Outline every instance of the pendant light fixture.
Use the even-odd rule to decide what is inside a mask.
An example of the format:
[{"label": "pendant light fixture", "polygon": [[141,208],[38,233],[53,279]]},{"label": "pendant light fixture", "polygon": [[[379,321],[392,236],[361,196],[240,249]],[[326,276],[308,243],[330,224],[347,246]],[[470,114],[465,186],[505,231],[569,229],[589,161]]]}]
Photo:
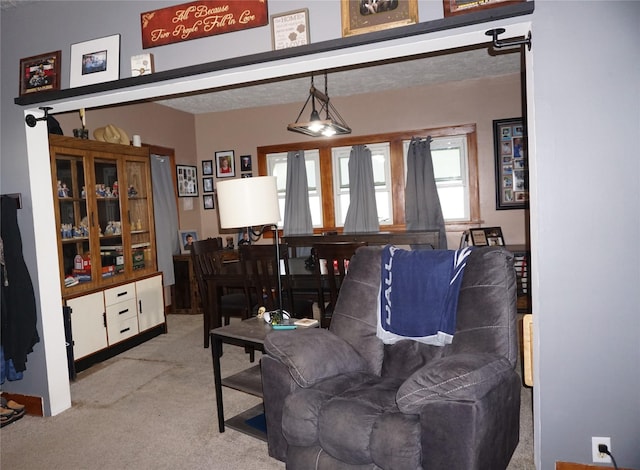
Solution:
[{"label": "pendant light fixture", "polygon": [[[327,75],[325,71],[325,89],[324,93],[314,87],[314,76],[311,77],[311,86],[308,97],[303,106],[295,122],[286,126],[289,131],[301,133],[313,137],[329,137],[335,135],[351,134],[351,129],[330,102],[327,89]],[[306,108],[311,101],[311,114],[308,122],[299,122]],[[321,117],[324,113],[324,119]],[[319,109],[315,106],[318,105]]]}]

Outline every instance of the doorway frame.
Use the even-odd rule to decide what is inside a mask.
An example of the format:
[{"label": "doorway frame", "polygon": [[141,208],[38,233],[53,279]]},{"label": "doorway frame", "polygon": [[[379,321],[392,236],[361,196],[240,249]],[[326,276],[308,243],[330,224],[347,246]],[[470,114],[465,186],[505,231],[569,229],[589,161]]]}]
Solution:
[{"label": "doorway frame", "polygon": [[[396,59],[421,54],[443,51],[487,43],[486,31],[497,27],[506,28],[505,37],[526,37],[532,28],[532,17],[528,15],[428,33],[376,43],[344,48],[337,51],[323,52],[222,70],[127,88],[116,89],[85,95],[68,97],[46,104],[53,107],[53,113],[62,113],[84,108],[88,109],[163,98],[182,93],[192,93],[229,86],[235,86],[262,80],[270,80],[332,68],[359,66],[386,59]],[[61,297],[59,273],[50,269],[57,265],[57,248],[55,242],[55,221],[53,215],[53,195],[49,188],[51,179],[49,160],[49,144],[46,126],[39,125],[32,128],[25,125],[30,188],[32,192],[34,229],[36,233],[51,233],[52,237],[42,236],[34,238],[38,268],[40,305],[56,305]],[[71,406],[70,387],[66,370],[66,349],[56,345],[64,345],[64,331],[62,319],[43,314],[42,320],[51,415],[55,415]],[[529,161],[531,168],[535,171],[535,121],[533,117],[532,52],[525,49],[526,96],[529,132]],[[43,111],[38,108],[24,109],[24,115],[43,116]],[[530,181],[532,203],[536,193],[535,181]],[[534,221],[536,216],[535,203],[530,208],[530,220]],[[534,285],[532,303],[536,303]],[[534,415],[534,430],[538,428]]]}]

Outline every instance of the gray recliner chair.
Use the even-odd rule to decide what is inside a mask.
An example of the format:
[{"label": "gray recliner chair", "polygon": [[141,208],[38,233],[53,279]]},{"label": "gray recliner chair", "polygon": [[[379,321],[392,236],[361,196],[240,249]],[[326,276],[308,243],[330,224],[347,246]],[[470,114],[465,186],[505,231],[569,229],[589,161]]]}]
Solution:
[{"label": "gray recliner chair", "polygon": [[262,374],[269,454],[286,463],[288,469],[432,469],[497,470],[506,468],[519,440],[520,378],[515,369],[518,351],[516,317],[516,283],[511,254],[502,248],[475,248],[468,260],[459,294],[456,331],[451,344],[441,347],[405,340],[386,346],[376,335],[381,267],[381,247],[362,247],[353,257],[337,303],[329,330],[315,328],[298,331],[274,331],[267,336],[262,361]]}]

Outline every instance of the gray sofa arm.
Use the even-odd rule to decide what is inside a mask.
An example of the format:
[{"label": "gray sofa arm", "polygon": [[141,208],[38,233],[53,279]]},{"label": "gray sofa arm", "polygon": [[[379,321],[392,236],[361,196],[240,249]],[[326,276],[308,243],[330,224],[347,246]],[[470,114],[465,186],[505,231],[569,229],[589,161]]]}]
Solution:
[{"label": "gray sofa arm", "polygon": [[314,328],[310,328],[297,331],[288,331],[272,332],[266,337],[264,345],[266,353],[287,367],[294,381],[302,388],[307,388],[320,381],[341,374],[367,371],[366,363],[351,345],[329,331],[324,329]]},{"label": "gray sofa arm", "polygon": [[507,358],[490,354],[457,354],[439,359],[432,362],[413,373],[401,386],[397,392],[396,399],[399,408],[403,413],[417,414],[422,411],[423,406],[431,402],[444,400],[455,401],[475,401],[481,399],[508,376],[517,375]]}]

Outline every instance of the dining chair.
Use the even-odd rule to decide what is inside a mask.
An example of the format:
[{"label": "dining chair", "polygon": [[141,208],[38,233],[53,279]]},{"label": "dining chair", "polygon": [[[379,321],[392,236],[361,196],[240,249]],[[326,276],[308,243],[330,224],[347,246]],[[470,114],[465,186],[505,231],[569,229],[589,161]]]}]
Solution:
[{"label": "dining chair", "polygon": [[[256,313],[259,306],[264,306],[269,312],[279,308],[278,287],[278,266],[276,262],[276,245],[243,245],[239,247],[239,251],[242,273],[251,281],[247,283],[247,296],[257,299],[256,304],[251,306],[251,314]],[[289,312],[291,316],[300,318],[313,316],[313,299],[296,298],[292,283],[289,265],[288,246],[280,243],[279,247],[280,277],[280,285],[282,292],[283,309]]]},{"label": "dining chair", "polygon": [[[231,316],[241,317],[245,319],[249,317],[249,312],[247,306],[250,302],[246,299],[244,287],[237,289],[225,288],[219,298],[215,298],[215,293],[209,296],[207,277],[216,275],[221,272],[224,256],[224,252],[218,239],[209,238],[204,240],[193,242],[191,250],[192,264],[197,281],[201,304],[203,308],[204,326],[205,337],[207,338],[212,325],[212,302],[218,302],[220,313],[225,325],[229,325]],[[205,339],[205,347],[207,346]]]},{"label": "dining chair", "polygon": [[321,318],[320,323],[322,328],[327,328],[330,326],[333,310],[337,301],[340,288],[343,280],[348,270],[348,265],[351,258],[357,249],[368,244],[365,242],[336,242],[334,243],[314,243],[312,249],[312,254],[314,261],[314,269],[316,280],[318,296],[318,305],[320,310]]}]

